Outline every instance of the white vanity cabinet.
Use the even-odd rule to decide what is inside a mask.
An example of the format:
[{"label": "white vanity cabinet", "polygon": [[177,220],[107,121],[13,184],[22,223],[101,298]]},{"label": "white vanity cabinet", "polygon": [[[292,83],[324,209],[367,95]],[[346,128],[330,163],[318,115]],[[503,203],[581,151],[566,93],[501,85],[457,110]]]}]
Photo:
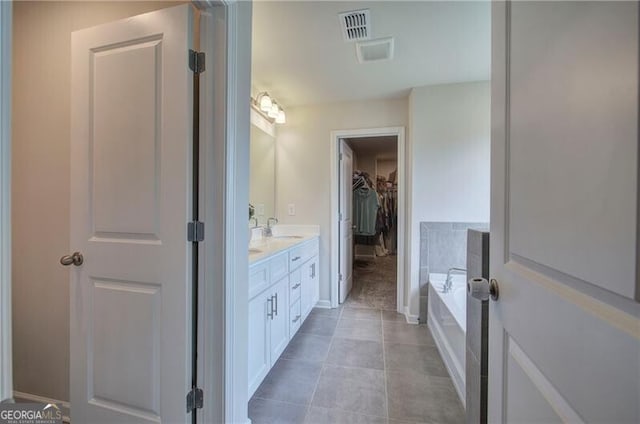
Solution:
[{"label": "white vanity cabinet", "polygon": [[250,265],[249,276],[249,298],[248,319],[249,329],[248,352],[248,379],[249,397],[253,394],[287,346],[317,302],[319,292],[318,281],[318,258],[319,242],[317,236],[307,240],[303,240],[298,243],[293,243],[287,248],[282,248]]},{"label": "white vanity cabinet", "polygon": [[249,331],[248,380],[250,393],[254,392],[287,346],[289,341],[289,303],[288,299],[289,277],[285,276],[249,301],[248,316]]}]

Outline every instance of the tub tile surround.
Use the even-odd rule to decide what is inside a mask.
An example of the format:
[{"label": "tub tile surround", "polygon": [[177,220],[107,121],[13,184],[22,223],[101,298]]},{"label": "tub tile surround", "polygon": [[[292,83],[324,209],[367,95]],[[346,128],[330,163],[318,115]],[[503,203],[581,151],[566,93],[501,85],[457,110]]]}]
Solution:
[{"label": "tub tile surround", "polygon": [[[249,416],[254,424],[269,423],[299,423],[316,424],[339,423],[371,423],[390,424],[425,423],[456,424],[464,422],[464,410],[427,326],[407,324],[402,314],[376,309],[363,313],[364,308],[348,304],[336,309],[314,309],[309,317],[331,321],[328,326],[312,325],[301,328],[279,360],[249,403]],[[315,377],[313,395],[309,398],[309,382]],[[351,331],[360,325],[362,331]],[[301,364],[293,367],[293,361]],[[300,391],[294,395],[288,391]]]},{"label": "tub tile surround", "polygon": [[420,226],[420,238],[421,242],[420,259],[420,281],[421,285],[428,283],[428,273],[446,273],[450,267],[454,267],[465,268],[466,264],[467,244],[467,230],[471,230],[487,231],[489,223],[439,222],[422,222]]},{"label": "tub tile surround", "polygon": [[450,267],[466,268],[467,238],[467,230],[488,230],[488,223],[442,222],[420,222],[420,266],[419,273],[420,295],[420,322],[427,322],[428,286],[429,273],[446,273]]},{"label": "tub tile surround", "polygon": [[[453,380],[456,393],[464,404],[471,396],[469,411],[476,415],[467,422],[478,422],[481,402],[480,397],[482,380],[481,361],[474,362],[468,358],[481,357],[472,349],[467,351],[467,342],[470,338],[480,348],[482,344],[482,320],[477,316],[482,314],[482,305],[472,305],[471,317],[466,316],[470,303],[466,294],[466,280],[484,271],[484,253],[488,254],[488,245],[484,245],[482,231],[488,229],[488,223],[442,222],[423,222],[421,226],[421,262],[420,269],[421,299],[420,322],[427,320],[434,337],[437,349],[444,360],[446,370]],[[448,292],[442,293],[445,277],[449,269],[455,267],[469,270],[466,276],[454,275],[452,287]],[[473,374],[470,379],[471,383],[468,391],[465,382],[469,373]],[[430,277],[438,280],[432,288],[429,283]]]}]

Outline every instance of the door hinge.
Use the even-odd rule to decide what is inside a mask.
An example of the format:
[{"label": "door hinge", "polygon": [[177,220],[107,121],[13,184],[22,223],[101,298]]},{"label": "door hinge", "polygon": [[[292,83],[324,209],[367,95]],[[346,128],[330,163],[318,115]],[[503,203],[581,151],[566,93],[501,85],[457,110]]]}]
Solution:
[{"label": "door hinge", "polygon": [[191,49],[189,51],[189,66],[190,70],[197,74],[201,73],[205,71],[205,52],[198,52]]},{"label": "door hinge", "polygon": [[343,281],[343,275],[341,274],[339,274],[339,281]]},{"label": "door hinge", "polygon": [[343,217],[342,213],[339,213],[339,220],[342,221]]},{"label": "door hinge", "polygon": [[343,160],[343,155],[341,152],[339,155],[339,160]]},{"label": "door hinge", "polygon": [[186,400],[187,414],[197,409],[203,409],[203,390],[199,388],[195,387],[186,395]]},{"label": "door hinge", "polygon": [[204,223],[199,221],[188,222],[187,233],[187,240],[190,242],[200,242],[204,241]]}]

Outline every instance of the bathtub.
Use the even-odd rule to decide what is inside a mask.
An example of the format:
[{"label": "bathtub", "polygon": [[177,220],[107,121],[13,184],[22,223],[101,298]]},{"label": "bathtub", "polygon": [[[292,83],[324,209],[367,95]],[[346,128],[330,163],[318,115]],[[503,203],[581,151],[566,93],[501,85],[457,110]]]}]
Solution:
[{"label": "bathtub", "polygon": [[447,274],[429,273],[428,319],[427,321],[437,346],[460,398],[464,406],[466,400],[465,391],[466,327],[466,304],[467,296],[466,281],[466,274],[452,274],[452,288],[446,293],[442,293]]}]

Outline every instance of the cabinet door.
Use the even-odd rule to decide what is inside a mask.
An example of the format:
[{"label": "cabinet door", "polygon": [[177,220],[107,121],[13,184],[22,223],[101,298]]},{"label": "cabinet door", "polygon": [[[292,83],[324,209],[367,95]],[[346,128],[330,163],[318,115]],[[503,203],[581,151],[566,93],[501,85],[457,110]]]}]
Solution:
[{"label": "cabinet door", "polygon": [[271,307],[267,299],[272,291],[266,291],[249,302],[249,316],[248,361],[248,380],[249,396],[250,398],[267,374],[270,368],[269,330],[271,319],[267,317],[267,308]]},{"label": "cabinet door", "polygon": [[302,317],[302,320],[306,319],[312,307],[312,294],[313,284],[313,260],[309,260],[303,265],[302,270],[302,285],[301,300],[300,309]]},{"label": "cabinet door", "polygon": [[269,291],[273,293],[273,298],[274,312],[273,316],[270,320],[270,353],[271,365],[273,366],[286,347],[289,341],[289,300],[288,296],[289,288],[289,277],[287,276],[272,287]]},{"label": "cabinet door", "polygon": [[311,293],[312,291],[312,296],[311,308],[315,307],[319,300],[319,256],[315,256],[312,260],[312,281],[313,279],[312,285]]},{"label": "cabinet door", "polygon": [[301,313],[304,321],[317,302],[317,297],[319,289],[318,284],[318,261],[316,256],[305,264],[303,268],[301,302]]},{"label": "cabinet door", "polygon": [[294,303],[290,308],[289,312],[290,324],[290,338],[291,340],[299,329],[302,322],[301,303],[300,298],[294,302]]}]

